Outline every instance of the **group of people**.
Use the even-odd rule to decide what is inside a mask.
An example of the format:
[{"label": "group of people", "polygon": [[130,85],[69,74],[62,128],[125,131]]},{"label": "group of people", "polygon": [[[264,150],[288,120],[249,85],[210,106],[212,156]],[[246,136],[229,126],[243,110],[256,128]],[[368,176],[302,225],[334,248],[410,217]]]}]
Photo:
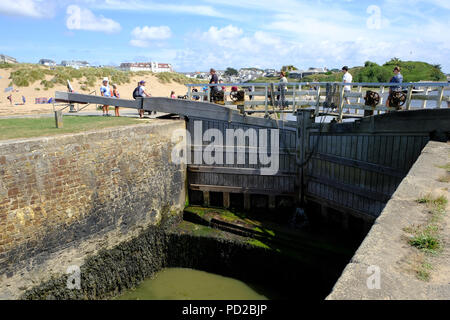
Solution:
[{"label": "group of people", "polygon": [[[120,94],[116,85],[114,83],[112,86],[112,90],[109,84],[109,80],[106,76],[103,80],[102,85],[100,89],[101,96],[119,99],[120,98]],[[146,80],[141,80],[133,93],[133,98],[143,97],[151,97],[151,94],[147,92],[147,89],[145,88]],[[109,111],[109,105],[103,105],[102,109],[103,111],[103,116],[110,116]],[[120,116],[119,107],[115,106],[115,116],[118,117]],[[144,114],[144,109],[139,109],[139,115],[142,119]]]},{"label": "group of people", "polygon": [[[120,98],[120,94],[115,84],[112,85],[112,91],[110,86],[109,85],[109,80],[106,76],[103,80],[102,85],[100,89],[101,96],[105,97],[116,98]],[[109,111],[109,105],[103,105],[102,110],[103,112],[103,116],[110,116]],[[115,110],[115,116],[118,117],[120,116],[119,109],[116,105]]]},{"label": "group of people", "polygon": [[[397,65],[393,70],[394,76],[390,79],[389,83],[395,83],[399,84],[403,83],[403,77],[401,73],[401,68]],[[353,82],[353,78],[351,74],[349,73],[347,65],[342,68],[342,71],[344,74],[342,79],[343,83],[351,83]],[[402,87],[400,86],[391,86],[389,90],[389,96],[387,100],[386,98],[386,107],[389,107],[391,95],[396,92],[402,91]],[[351,87],[351,85],[344,86],[344,93],[348,93],[351,92]],[[350,101],[348,97],[346,97],[346,103],[350,105]]]}]

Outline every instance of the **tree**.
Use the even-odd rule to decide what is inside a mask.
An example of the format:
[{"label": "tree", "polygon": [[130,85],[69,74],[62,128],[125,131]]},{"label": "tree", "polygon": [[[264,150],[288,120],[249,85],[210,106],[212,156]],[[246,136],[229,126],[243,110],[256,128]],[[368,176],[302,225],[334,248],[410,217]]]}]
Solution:
[{"label": "tree", "polygon": [[365,67],[372,67],[379,66],[378,64],[370,61],[366,61],[365,63]]},{"label": "tree", "polygon": [[291,65],[287,65],[289,66],[283,66],[281,70],[281,71],[286,72],[288,72],[298,70],[295,66]]},{"label": "tree", "polygon": [[239,73],[236,69],[229,67],[228,67],[225,72],[224,74],[227,76],[238,76],[239,74]]}]

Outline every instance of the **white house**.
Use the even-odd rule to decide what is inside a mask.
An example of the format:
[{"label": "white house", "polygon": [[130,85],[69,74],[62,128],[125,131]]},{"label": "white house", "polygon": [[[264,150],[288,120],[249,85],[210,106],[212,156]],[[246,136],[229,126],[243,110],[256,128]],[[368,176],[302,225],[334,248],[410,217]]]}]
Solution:
[{"label": "white house", "polygon": [[67,67],[71,67],[77,69],[81,68],[90,67],[90,65],[88,62],[84,61],[62,61],[61,64],[62,66]]},{"label": "white house", "polygon": [[18,63],[16,59],[12,57],[6,55],[0,54],[0,63],[9,63],[14,64]]},{"label": "white house", "polygon": [[141,71],[149,71],[154,73],[167,72],[173,72],[173,68],[171,64],[166,63],[150,62],[146,62],[142,63],[123,63],[120,65],[120,69],[124,71],[130,71],[134,72]]},{"label": "white house", "polygon": [[40,59],[39,62],[40,65],[43,65],[52,67],[56,66],[56,62],[52,60],[48,59]]}]

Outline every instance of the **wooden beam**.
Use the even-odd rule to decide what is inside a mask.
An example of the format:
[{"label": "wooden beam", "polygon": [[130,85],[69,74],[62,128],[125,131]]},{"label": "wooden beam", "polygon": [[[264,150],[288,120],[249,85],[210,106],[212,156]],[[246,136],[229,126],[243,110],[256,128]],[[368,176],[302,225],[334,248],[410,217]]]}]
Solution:
[{"label": "wooden beam", "polygon": [[282,195],[295,197],[295,193],[291,192],[284,192],[279,190],[273,189],[262,189],[254,188],[236,187],[224,186],[210,185],[190,184],[189,187],[191,190],[198,191],[222,192],[235,193],[239,193],[243,194],[248,193],[248,194],[271,195]]},{"label": "wooden beam", "polygon": [[390,200],[391,196],[386,194],[371,190],[361,188],[351,185],[342,183],[335,180],[320,176],[316,175],[308,175],[308,180],[314,182],[326,185],[336,189],[342,190],[356,195],[362,197],[384,203],[386,203]]},{"label": "wooden beam", "polygon": [[409,172],[403,172],[398,169],[384,166],[377,164],[370,163],[359,160],[340,157],[332,155],[316,153],[312,157],[312,159],[321,160],[329,162],[336,163],[341,165],[348,166],[387,175],[403,179],[407,174]]},{"label": "wooden beam", "polygon": [[[209,173],[228,174],[247,175],[251,175],[262,176],[261,169],[246,168],[224,167],[203,166],[189,165],[187,166],[189,172]],[[270,176],[279,177],[295,177],[297,173],[289,172],[279,172],[276,174]]]}]

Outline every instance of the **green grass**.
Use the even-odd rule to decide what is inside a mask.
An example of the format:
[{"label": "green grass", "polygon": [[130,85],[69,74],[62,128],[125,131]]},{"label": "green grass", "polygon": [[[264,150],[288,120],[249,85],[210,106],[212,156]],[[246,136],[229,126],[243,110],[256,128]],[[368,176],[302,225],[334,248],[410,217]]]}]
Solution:
[{"label": "green grass", "polygon": [[[388,82],[393,75],[393,70],[394,66],[400,66],[402,70],[401,72],[404,77],[404,82],[431,81],[446,81],[446,77],[439,68],[425,62],[415,61],[390,60],[381,66],[368,61],[364,67],[355,67],[348,70],[353,77],[353,82],[366,82],[371,83],[384,82]],[[341,82],[343,74],[340,71],[332,74],[324,74],[309,76],[301,80],[304,82]]]},{"label": "green grass", "polygon": [[431,275],[429,271],[433,269],[433,266],[428,263],[425,262],[421,264],[417,271],[417,278],[421,280],[427,282],[429,281]]},{"label": "green grass", "polygon": [[55,121],[53,117],[49,118],[42,118],[32,119],[28,118],[12,119],[0,119],[0,140],[27,138],[81,132],[91,130],[124,125],[128,125],[142,123],[140,120],[123,117],[118,118],[114,117],[86,116],[65,116],[63,120],[64,127],[59,129],[55,128]]},{"label": "green grass", "polygon": [[417,200],[418,203],[426,205],[429,209],[431,216],[426,224],[421,226],[416,226],[404,229],[404,231],[413,235],[408,242],[412,246],[420,250],[425,253],[436,254],[441,250],[442,244],[439,238],[439,233],[440,229],[439,224],[445,212],[448,200],[445,196],[441,196],[433,198],[431,194],[427,194]]},{"label": "green grass", "polygon": [[110,83],[118,85],[130,83],[133,77],[139,76],[142,77],[150,75],[157,77],[159,82],[164,83],[176,82],[181,84],[194,83],[203,83],[206,81],[195,79],[191,79],[182,74],[165,72],[163,73],[141,72],[135,72],[123,71],[111,68],[86,68],[76,69],[69,67],[62,67],[50,68],[33,64],[20,64],[14,65],[4,64],[0,64],[0,69],[11,69],[10,80],[10,84],[19,87],[27,87],[38,82],[42,90],[48,90],[52,88],[56,85],[66,85],[68,80],[72,82],[76,79],[80,84],[81,90],[88,91],[93,89],[98,81],[104,77],[109,77]]}]

